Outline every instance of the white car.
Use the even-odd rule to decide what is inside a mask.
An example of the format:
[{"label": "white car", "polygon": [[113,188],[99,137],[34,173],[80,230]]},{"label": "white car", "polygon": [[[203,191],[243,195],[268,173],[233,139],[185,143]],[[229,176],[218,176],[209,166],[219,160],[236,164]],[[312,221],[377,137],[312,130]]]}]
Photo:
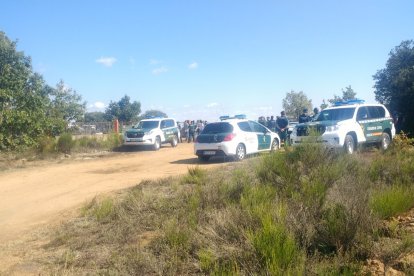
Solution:
[{"label": "white car", "polygon": [[327,108],[321,111],[319,115],[314,121],[296,125],[290,136],[291,142],[293,146],[306,142],[317,142],[325,145],[330,148],[343,149],[347,154],[352,154],[359,145],[374,144],[379,146],[382,150],[386,150],[391,142],[395,135],[395,129],[392,118],[386,107],[380,104],[366,104],[361,100],[350,100],[352,101],[336,103],[333,107]]},{"label": "white car", "polygon": [[151,119],[146,119],[142,120],[137,124],[130,129],[126,130],[124,134],[124,145],[128,145],[137,146],[135,145],[152,146],[153,150],[158,150],[161,146],[162,143],[170,143],[172,147],[176,147],[178,142],[180,139],[180,133],[178,129],[177,124],[175,120],[171,118],[155,118]]},{"label": "white car", "polygon": [[221,121],[207,124],[202,132],[197,137],[194,147],[194,152],[201,161],[208,161],[211,157],[218,156],[230,156],[238,160],[244,159],[246,155],[266,151],[277,151],[280,147],[280,139],[277,133],[275,133],[257,122],[245,119],[233,118],[225,118]]}]

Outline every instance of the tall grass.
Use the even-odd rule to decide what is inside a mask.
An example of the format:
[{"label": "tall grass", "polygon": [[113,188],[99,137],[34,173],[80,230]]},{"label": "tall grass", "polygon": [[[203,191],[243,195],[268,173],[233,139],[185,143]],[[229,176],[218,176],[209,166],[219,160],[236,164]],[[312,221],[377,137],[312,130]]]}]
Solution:
[{"label": "tall grass", "polygon": [[412,186],[408,187],[399,185],[395,185],[391,186],[382,188],[384,189],[375,190],[371,198],[370,204],[373,211],[379,218],[383,219],[387,219],[393,216],[400,214],[409,210],[414,207],[414,187]]},{"label": "tall grass", "polygon": [[[400,214],[412,206],[414,201],[410,180],[413,176],[414,170],[409,163],[413,160],[413,152],[400,152],[374,153],[372,158],[334,154],[320,147],[310,144],[283,152],[273,153],[241,163],[231,163],[214,172],[206,171],[198,167],[189,168],[186,176],[155,181],[144,181],[118,199],[96,199],[85,206],[82,217],[64,227],[50,247],[69,248],[79,257],[66,262],[56,260],[55,264],[63,272],[73,269],[96,274],[131,274],[192,275],[198,274],[229,275],[315,275],[359,274],[364,259],[374,255],[373,246],[382,237],[378,229],[384,226],[378,219]],[[414,245],[408,244],[398,249],[400,253],[411,251]],[[388,177],[402,172],[395,166],[404,167],[404,174],[397,178]],[[393,259],[394,255],[383,253],[384,258]]]}]

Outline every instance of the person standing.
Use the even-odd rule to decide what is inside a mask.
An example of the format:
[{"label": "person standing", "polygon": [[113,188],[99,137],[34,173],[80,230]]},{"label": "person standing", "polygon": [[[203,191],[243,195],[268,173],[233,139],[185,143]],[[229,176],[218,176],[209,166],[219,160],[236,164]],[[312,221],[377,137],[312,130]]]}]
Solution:
[{"label": "person standing", "polygon": [[309,111],[305,108],[304,110],[303,108],[303,113],[299,116],[298,121],[300,123],[306,123],[310,121],[311,119],[307,112]]},{"label": "person standing", "polygon": [[313,114],[312,119],[314,122],[316,120],[319,114],[319,110],[316,106],[313,110]]},{"label": "person standing", "polygon": [[285,111],[281,111],[281,115],[280,117],[278,116],[276,120],[276,129],[282,142],[284,143],[286,142],[288,126],[289,124],[288,118],[286,116]]},{"label": "person standing", "polygon": [[188,143],[196,141],[195,140],[196,125],[193,119],[189,125],[189,136]]}]

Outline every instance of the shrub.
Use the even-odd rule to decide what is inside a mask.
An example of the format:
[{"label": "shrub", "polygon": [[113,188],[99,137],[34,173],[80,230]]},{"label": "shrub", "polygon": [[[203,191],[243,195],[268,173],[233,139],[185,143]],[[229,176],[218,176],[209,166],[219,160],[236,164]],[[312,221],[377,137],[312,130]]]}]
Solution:
[{"label": "shrub", "polygon": [[59,152],[66,153],[70,153],[75,144],[75,142],[73,139],[71,134],[69,133],[64,133],[58,138],[57,145],[57,149]]},{"label": "shrub", "polygon": [[202,184],[203,180],[204,180],[206,175],[206,171],[197,166],[196,167],[188,168],[188,173],[183,177],[182,182],[186,184]]},{"label": "shrub", "polygon": [[370,204],[373,211],[378,217],[382,219],[386,219],[396,215],[407,211],[414,206],[414,188],[397,185],[392,185],[394,186],[384,187],[374,192],[371,198]]},{"label": "shrub", "polygon": [[107,218],[114,214],[115,209],[113,199],[111,198],[104,198],[100,200],[96,198],[94,198],[91,202],[83,207],[81,211],[83,215],[87,216],[91,216],[95,218],[98,221],[103,221]]},{"label": "shrub", "polygon": [[40,154],[46,154],[55,153],[56,151],[56,147],[57,145],[56,140],[54,137],[48,136],[44,136],[39,139],[39,140],[37,149]]},{"label": "shrub", "polygon": [[106,143],[106,147],[111,150],[116,148],[122,145],[123,141],[123,137],[122,134],[117,133],[113,132],[107,135]]},{"label": "shrub", "polygon": [[84,136],[76,140],[76,144],[81,148],[93,149],[97,149],[102,148],[102,143],[95,137],[88,137]]}]

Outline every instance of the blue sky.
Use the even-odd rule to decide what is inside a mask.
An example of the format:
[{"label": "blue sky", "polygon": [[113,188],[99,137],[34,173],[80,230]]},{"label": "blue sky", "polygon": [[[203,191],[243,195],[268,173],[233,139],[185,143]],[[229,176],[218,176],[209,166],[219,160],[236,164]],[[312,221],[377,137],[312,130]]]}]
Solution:
[{"label": "blue sky", "polygon": [[83,1],[1,0],[0,28],[11,40],[18,40],[18,49],[32,57],[34,70],[42,74],[47,83],[54,86],[61,79],[80,94],[87,103],[89,110],[102,110],[111,101],[118,101],[126,94],[133,100],[141,101],[142,110],[158,109],[179,120],[200,118],[212,121],[224,114],[235,114],[244,113],[255,120],[260,115],[278,115],[282,109],[282,100],[291,90],[304,92],[317,106],[335,94],[340,95],[343,88],[351,85],[358,97],[370,102],[375,102],[372,76],[380,69],[384,68],[389,52],[403,40],[414,39],[414,0],[289,1],[233,1],[229,0],[145,1]]}]

